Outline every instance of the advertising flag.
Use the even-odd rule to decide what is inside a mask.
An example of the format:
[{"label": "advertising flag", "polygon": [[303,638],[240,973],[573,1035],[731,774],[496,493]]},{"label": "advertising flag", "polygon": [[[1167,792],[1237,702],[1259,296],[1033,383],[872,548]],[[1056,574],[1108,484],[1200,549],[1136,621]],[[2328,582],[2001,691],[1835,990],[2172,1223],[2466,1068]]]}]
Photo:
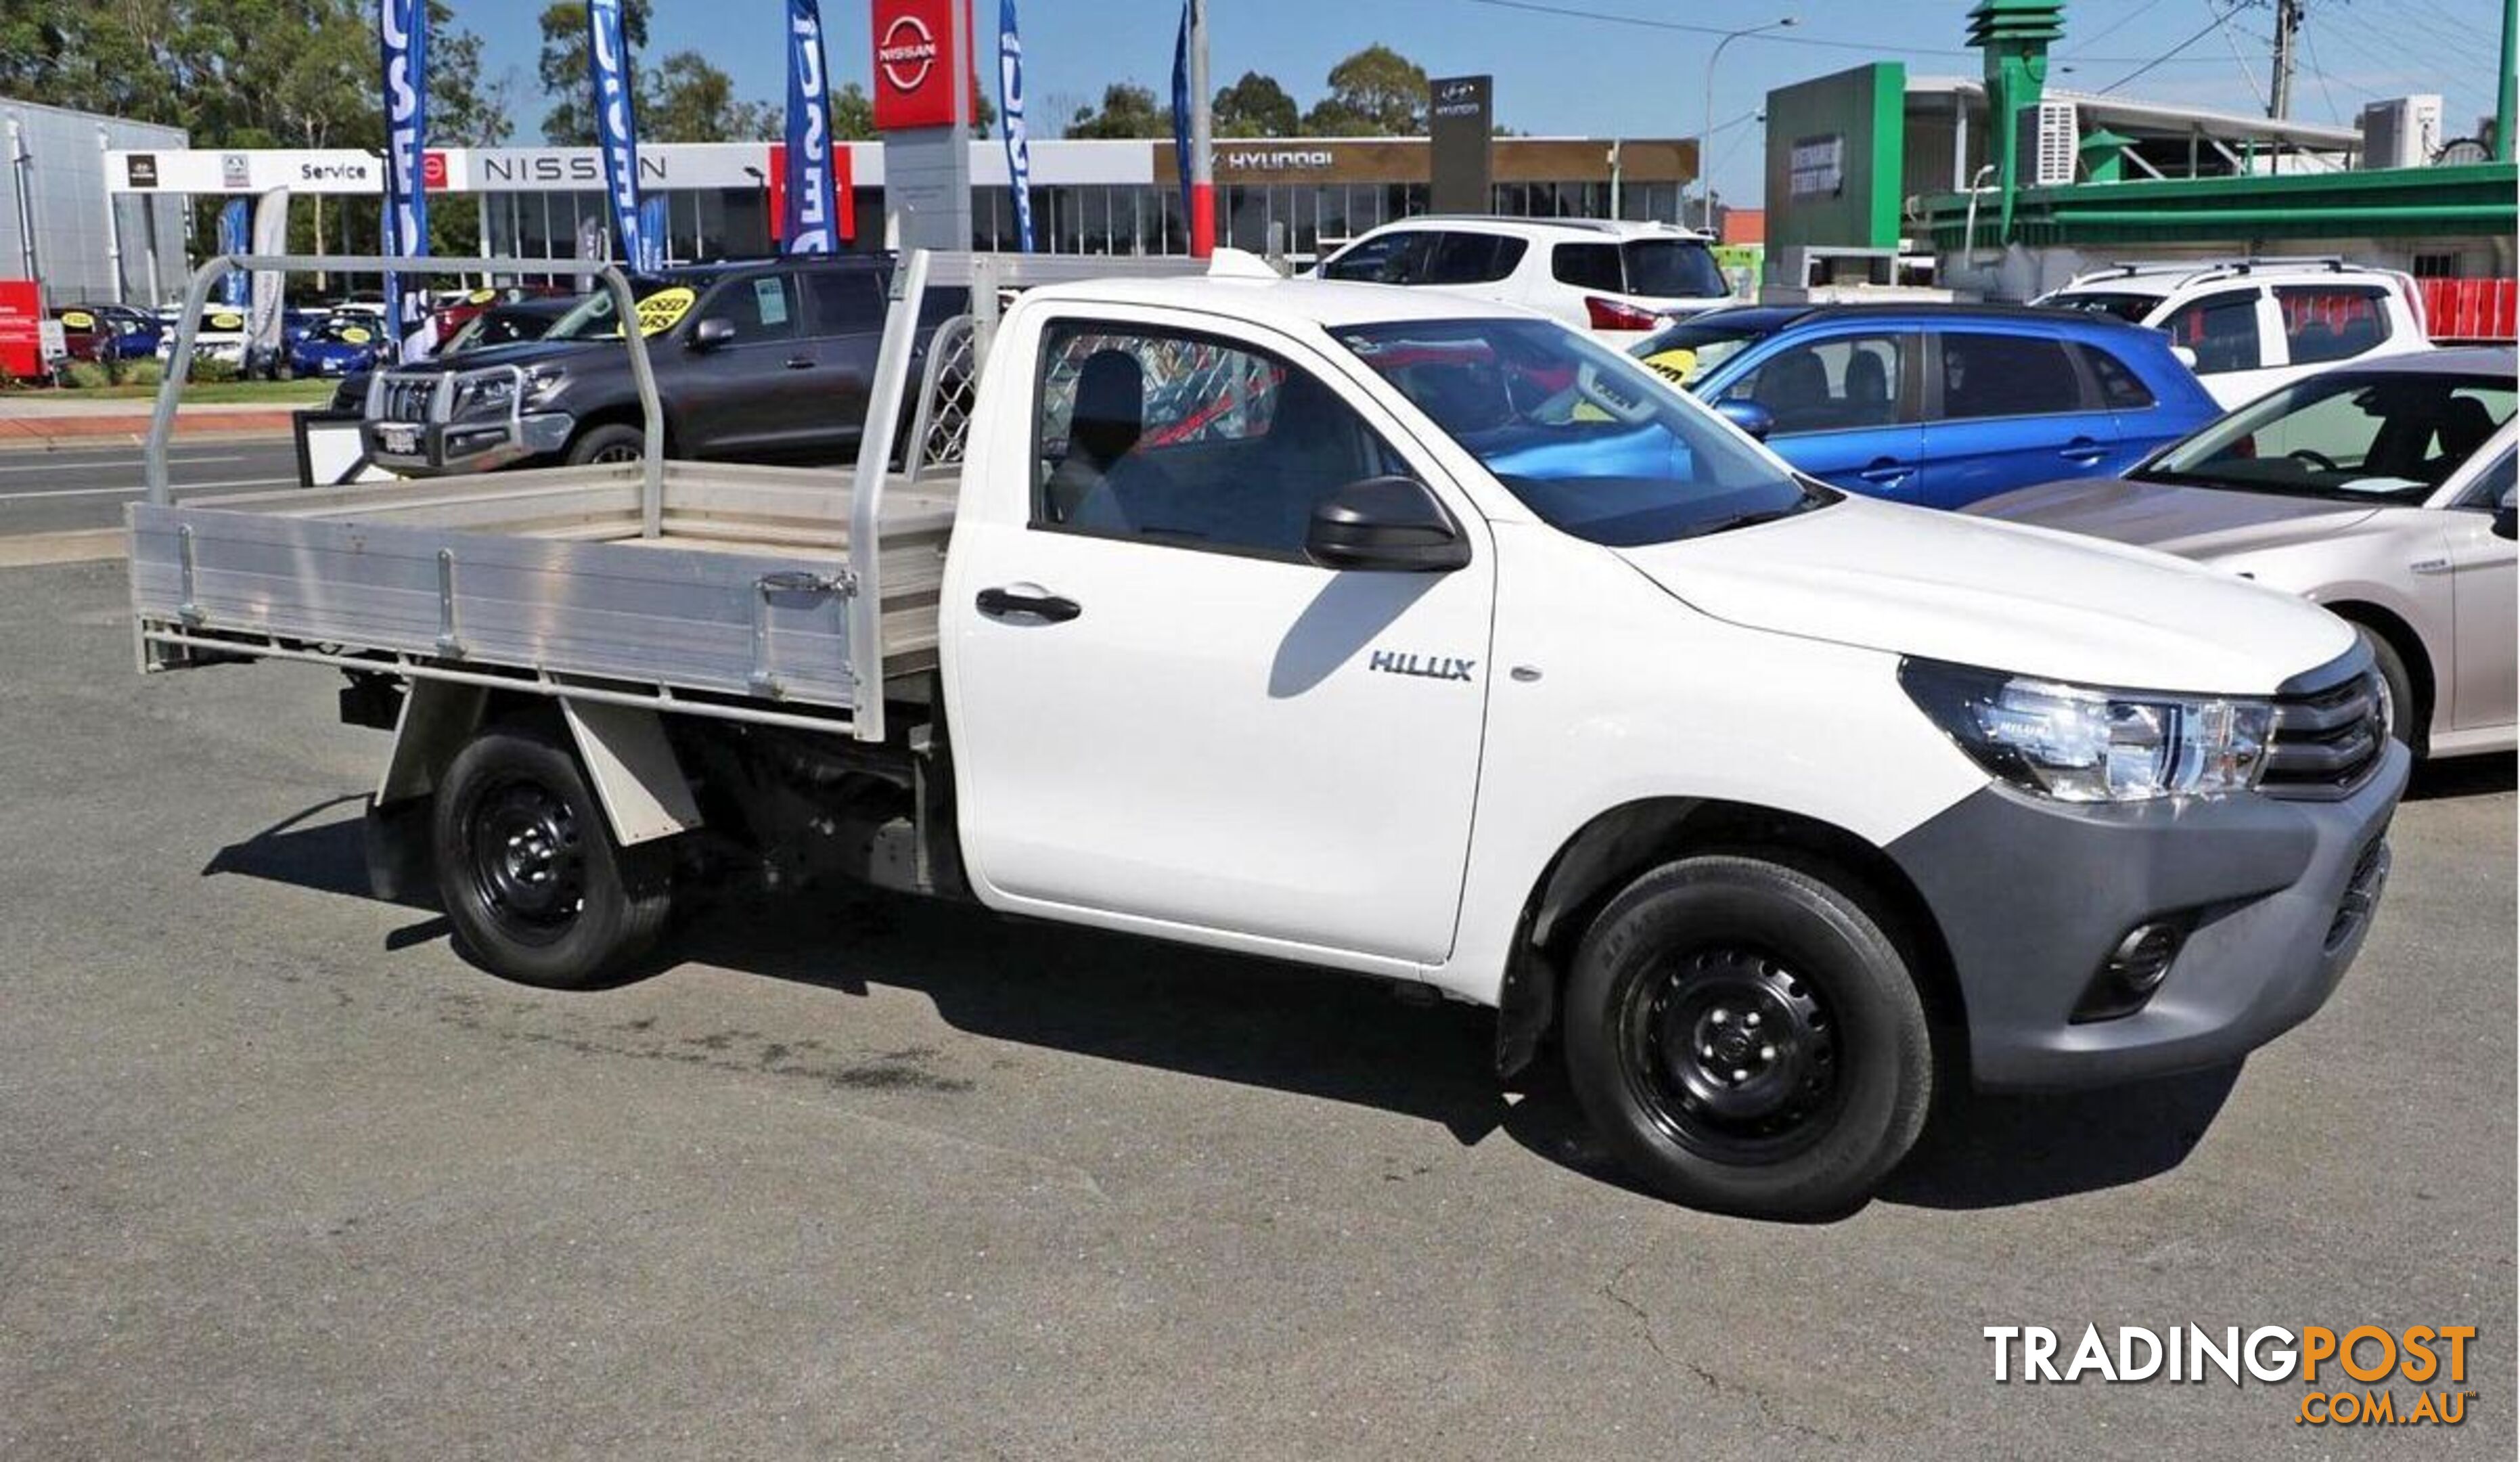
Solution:
[{"label": "advertising flag", "polygon": [[[249,251],[248,237],[249,202],[242,197],[228,201],[218,214],[217,236],[219,251],[223,254],[242,254]],[[216,297],[220,303],[233,307],[245,306],[248,294],[248,276],[243,271],[231,270],[219,280]]]},{"label": "advertising flag", "polygon": [[[428,203],[423,164],[427,92],[427,0],[378,0],[378,24],[382,63],[386,132],[383,252],[389,256],[418,256],[429,253]],[[416,291],[406,298],[398,275],[387,273],[384,283],[388,327],[397,343],[415,328],[422,314],[426,296]]]},{"label": "advertising flag", "polygon": [[1001,0],[999,50],[1000,62],[1000,116],[1009,167],[1013,210],[1020,250],[1029,254],[1035,247],[1029,193],[1029,160],[1028,131],[1024,109],[1020,44],[1015,0]]},{"label": "advertising flag", "polygon": [[819,0],[788,0],[788,76],[784,156],[784,216],[781,223],[785,251],[796,255],[833,252],[835,202]]},{"label": "advertising flag", "polygon": [[[256,271],[252,276],[248,316],[248,344],[255,359],[270,359],[282,343],[282,312],[285,276],[277,271]],[[265,255],[286,253],[290,193],[286,187],[267,190],[254,204],[251,228],[251,252]]]},{"label": "advertising flag", "polygon": [[1192,221],[1195,212],[1192,191],[1192,168],[1189,52],[1191,18],[1190,4],[1185,0],[1177,39],[1173,70],[1172,118],[1180,191],[1186,230],[1194,231]]},{"label": "advertising flag", "polygon": [[589,0],[589,55],[598,142],[619,259],[636,267],[646,267],[652,251],[644,237],[640,202],[635,112],[621,0]]}]

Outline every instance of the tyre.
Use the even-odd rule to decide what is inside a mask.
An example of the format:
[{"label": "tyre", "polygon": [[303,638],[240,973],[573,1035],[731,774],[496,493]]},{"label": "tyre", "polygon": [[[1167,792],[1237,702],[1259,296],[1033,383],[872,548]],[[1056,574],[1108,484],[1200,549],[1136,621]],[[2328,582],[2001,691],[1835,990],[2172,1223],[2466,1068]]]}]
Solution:
[{"label": "tyre", "polygon": [[569,748],[536,730],[488,729],[457,754],[441,782],[432,814],[431,847],[441,900],[462,950],[484,968],[518,982],[555,988],[587,988],[614,980],[652,946],[666,923],[671,901],[670,863],[659,844],[625,848],[614,842],[601,806]]},{"label": "tyre", "polygon": [[1652,870],[1615,896],[1586,932],[1566,992],[1563,1038],[1570,1083],[1594,1129],[1633,1174],[1661,1194],[1692,1207],[1767,1217],[1827,1217],[1857,1207],[1909,1152],[1924,1126],[1935,1086],[1932,1036],[1919,992],[1905,958],[1868,914],[1842,891],[1802,871],[1749,856],[1695,856]]},{"label": "tyre", "polygon": [[581,434],[569,445],[565,461],[572,466],[599,463],[640,462],[644,456],[644,434],[642,429],[625,424],[615,423],[594,427]]},{"label": "tyre", "polygon": [[2420,758],[2425,749],[2424,711],[2413,691],[2411,679],[2404,661],[2388,639],[2365,626],[2356,624],[2357,633],[2369,648],[2388,692],[2387,723],[2390,734]]}]

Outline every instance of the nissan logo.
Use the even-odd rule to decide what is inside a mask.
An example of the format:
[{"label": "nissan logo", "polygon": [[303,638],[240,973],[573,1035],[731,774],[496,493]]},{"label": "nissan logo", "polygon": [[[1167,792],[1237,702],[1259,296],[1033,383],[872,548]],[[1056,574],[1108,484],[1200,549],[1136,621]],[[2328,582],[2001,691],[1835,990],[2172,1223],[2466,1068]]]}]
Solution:
[{"label": "nissan logo", "polygon": [[929,28],[918,17],[905,14],[896,18],[887,28],[877,54],[880,69],[886,80],[900,92],[914,93],[923,85],[935,67],[938,49]]}]

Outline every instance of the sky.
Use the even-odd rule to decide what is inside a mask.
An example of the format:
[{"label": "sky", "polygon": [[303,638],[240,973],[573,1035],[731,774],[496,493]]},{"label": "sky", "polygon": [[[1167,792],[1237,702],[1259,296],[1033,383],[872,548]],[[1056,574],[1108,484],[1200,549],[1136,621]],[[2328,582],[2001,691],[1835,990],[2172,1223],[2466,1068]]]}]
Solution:
[{"label": "sky", "polygon": [[[1797,25],[1732,42],[1714,78],[1713,177],[1722,197],[1754,204],[1763,184],[1757,112],[1768,89],[1879,59],[1904,61],[1912,74],[1977,75],[1980,58],[1962,46],[1971,0],[1209,0],[1212,75],[1219,86],[1249,69],[1272,74],[1308,106],[1335,61],[1370,43],[1384,42],[1436,74],[1493,72],[1499,122],[1527,134],[1609,137],[1695,136],[1705,119],[1707,61],[1718,36],[1663,26],[1749,27],[1791,16]],[[2351,125],[2365,101],[2422,91],[2443,94],[2448,135],[2465,136],[2494,106],[2500,0],[2309,0],[2292,115]],[[2271,69],[2272,0],[2066,0],[2066,37],[2055,50],[2050,84],[2162,101],[2262,114]],[[1179,0],[1017,0],[1036,136],[1057,135],[1051,120],[1096,100],[1109,80],[1138,81],[1166,96]],[[694,48],[733,74],[740,96],[774,101],[785,97],[782,41],[787,0],[654,0],[650,58]],[[489,74],[517,69],[518,142],[534,140],[546,103],[533,76],[540,0],[451,0],[460,22],[485,37]],[[867,0],[822,0],[830,66],[836,80],[867,80],[870,22]],[[1628,18],[1626,23],[1545,12],[1578,11]],[[980,0],[984,29],[995,3]]]}]

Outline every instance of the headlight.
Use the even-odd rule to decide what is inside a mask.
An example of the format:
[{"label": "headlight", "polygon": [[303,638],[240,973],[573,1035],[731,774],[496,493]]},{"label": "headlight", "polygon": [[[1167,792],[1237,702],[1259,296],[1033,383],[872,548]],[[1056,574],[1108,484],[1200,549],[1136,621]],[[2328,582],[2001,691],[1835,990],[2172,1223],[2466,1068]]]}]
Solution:
[{"label": "headlight", "polygon": [[2072,802],[2124,802],[2183,796],[2213,796],[2249,790],[2259,777],[2273,717],[2272,703],[2263,699],[2188,696],[2098,689],[1922,660],[1906,660],[1899,674],[1908,695],[1985,769],[2025,790]]}]

